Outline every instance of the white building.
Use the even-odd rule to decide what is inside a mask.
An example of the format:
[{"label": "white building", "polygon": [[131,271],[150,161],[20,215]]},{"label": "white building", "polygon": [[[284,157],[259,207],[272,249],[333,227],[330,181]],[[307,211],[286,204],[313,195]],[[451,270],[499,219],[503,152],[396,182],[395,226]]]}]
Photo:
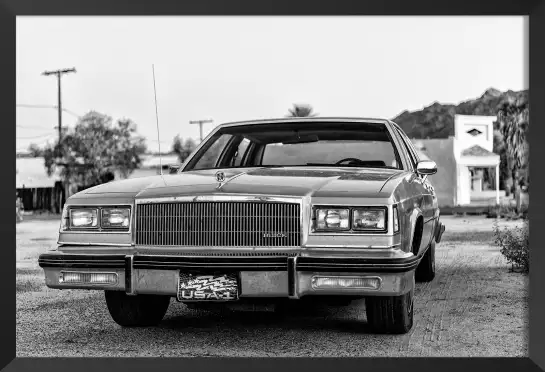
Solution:
[{"label": "white building", "polygon": [[[499,190],[499,173],[500,155],[493,153],[493,124],[496,120],[496,116],[454,115],[454,135],[446,139],[414,139],[413,142],[422,155],[436,162],[438,166],[438,174],[429,177],[437,192],[440,206],[458,206],[481,204],[499,204],[501,196],[505,194]],[[494,185],[484,185],[484,169],[494,169]]]}]

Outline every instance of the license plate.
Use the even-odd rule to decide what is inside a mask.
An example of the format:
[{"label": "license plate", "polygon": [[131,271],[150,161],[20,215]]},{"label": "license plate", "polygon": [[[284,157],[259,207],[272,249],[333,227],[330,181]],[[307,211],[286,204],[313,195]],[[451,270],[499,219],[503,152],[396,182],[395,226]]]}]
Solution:
[{"label": "license plate", "polygon": [[238,282],[236,274],[210,275],[199,275],[184,273],[180,272],[177,298],[178,301],[231,301],[238,300]]}]

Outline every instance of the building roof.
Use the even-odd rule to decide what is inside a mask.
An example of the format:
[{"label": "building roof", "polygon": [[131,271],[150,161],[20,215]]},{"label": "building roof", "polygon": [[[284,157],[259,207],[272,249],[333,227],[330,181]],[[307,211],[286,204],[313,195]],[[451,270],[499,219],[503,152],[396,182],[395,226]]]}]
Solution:
[{"label": "building roof", "polygon": [[47,175],[47,171],[44,164],[44,157],[34,157],[32,158],[16,158],[16,188],[47,188],[54,187],[55,182],[59,180],[59,176],[55,174],[50,177]]},{"label": "building roof", "polygon": [[163,167],[172,164],[180,164],[179,158],[177,154],[167,154],[165,155],[146,155],[142,156],[142,161],[140,167],[141,169],[152,168],[159,168],[162,162]]},{"label": "building roof", "polygon": [[462,151],[462,156],[468,156],[487,157],[497,157],[498,155],[485,149],[478,145],[475,145]]}]

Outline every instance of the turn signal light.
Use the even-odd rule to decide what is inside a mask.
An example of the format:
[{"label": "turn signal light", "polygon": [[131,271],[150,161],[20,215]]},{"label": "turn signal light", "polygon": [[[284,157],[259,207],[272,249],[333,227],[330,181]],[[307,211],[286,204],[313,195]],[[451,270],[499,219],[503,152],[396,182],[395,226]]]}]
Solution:
[{"label": "turn signal light", "polygon": [[59,283],[68,284],[102,284],[111,285],[117,283],[118,277],[116,273],[87,272],[62,272],[59,276]]},{"label": "turn signal light", "polygon": [[312,287],[316,289],[341,289],[345,288],[362,289],[369,289],[376,290],[380,288],[381,283],[381,279],[378,277],[353,277],[341,276],[337,277],[315,276],[312,279]]}]

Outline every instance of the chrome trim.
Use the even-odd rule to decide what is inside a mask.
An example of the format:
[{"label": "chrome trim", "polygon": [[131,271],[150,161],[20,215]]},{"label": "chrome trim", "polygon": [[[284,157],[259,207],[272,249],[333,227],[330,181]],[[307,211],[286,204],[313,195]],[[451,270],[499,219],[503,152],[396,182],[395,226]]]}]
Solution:
[{"label": "chrome trim", "polygon": [[[379,291],[382,286],[382,278],[378,276],[368,276],[364,275],[360,276],[350,275],[351,276],[335,275],[328,275],[320,274],[311,276],[310,281],[312,289],[317,291],[324,290],[330,290],[341,289],[345,290],[358,289],[362,289],[374,291]],[[380,285],[376,288],[364,287],[363,286],[357,287],[347,287],[321,288],[314,285],[314,278],[331,278],[354,279],[378,279]]]},{"label": "chrome trim", "polygon": [[221,195],[204,195],[190,196],[168,197],[144,198],[135,200],[135,205],[144,204],[164,203],[173,202],[196,202],[219,201],[235,201],[274,202],[297,203],[301,204],[301,197],[291,197],[268,195],[249,194],[245,195],[227,194],[223,194]]},{"label": "chrome trim", "polygon": [[362,245],[345,245],[323,244],[314,244],[306,245],[305,248],[330,248],[334,249],[339,248],[348,248],[359,249],[386,250],[390,250],[397,249],[395,248],[401,246],[401,243],[385,246]]},{"label": "chrome trim", "polygon": [[62,241],[58,240],[57,244],[62,245],[86,246],[101,246],[122,247],[131,247],[134,246],[130,243],[111,243],[95,242],[91,243],[87,242],[76,242]]}]

